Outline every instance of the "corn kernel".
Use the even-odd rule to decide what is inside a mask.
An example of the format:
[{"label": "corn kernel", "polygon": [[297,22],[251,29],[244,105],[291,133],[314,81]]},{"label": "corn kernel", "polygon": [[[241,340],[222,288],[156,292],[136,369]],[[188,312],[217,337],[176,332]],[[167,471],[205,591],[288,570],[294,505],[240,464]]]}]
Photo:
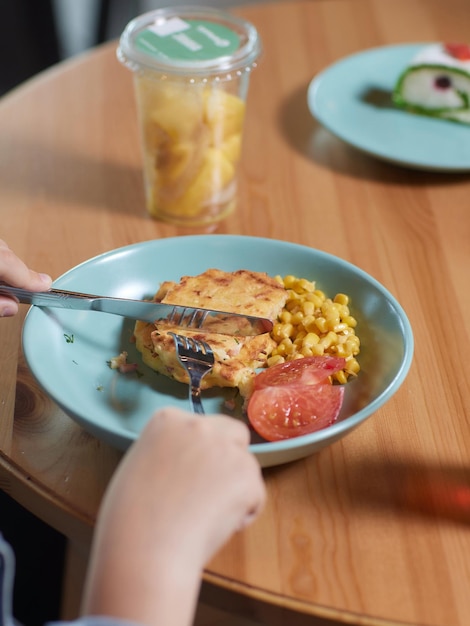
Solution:
[{"label": "corn kernel", "polygon": [[285,360],[282,356],[278,355],[273,355],[275,356],[272,356],[267,359],[267,363],[268,367],[271,367],[285,362]]},{"label": "corn kernel", "polygon": [[317,328],[320,332],[325,333],[328,331],[326,319],[323,317],[319,317],[315,319],[315,324]]},{"label": "corn kernel", "polygon": [[286,289],[290,289],[296,283],[297,279],[295,276],[291,275],[286,275],[283,280],[284,286]]},{"label": "corn kernel", "polygon": [[299,310],[292,315],[291,322],[293,326],[299,325],[302,321],[304,317],[303,313]]},{"label": "corn kernel", "polygon": [[298,280],[298,287],[302,290],[306,292],[314,292],[315,290],[315,283],[307,280],[303,278],[302,278]]},{"label": "corn kernel", "polygon": [[302,343],[302,347],[305,348],[310,348],[314,345],[318,344],[320,340],[320,338],[317,334],[310,332],[303,338]]},{"label": "corn kernel", "polygon": [[345,343],[347,347],[347,348],[351,354],[357,354],[359,351],[360,344],[359,339],[356,335],[350,335],[346,341]]},{"label": "corn kernel", "polygon": [[325,336],[321,338],[319,343],[323,345],[325,349],[329,348],[336,343],[337,337],[335,332],[329,331]]},{"label": "corn kernel", "polygon": [[346,323],[349,327],[354,328],[357,326],[357,322],[355,318],[349,315],[343,318],[344,323]]},{"label": "corn kernel", "polygon": [[352,358],[346,362],[346,371],[349,373],[353,374],[357,374],[360,370],[360,366],[358,362],[355,358]]},{"label": "corn kernel", "polygon": [[302,327],[307,333],[312,332],[316,334],[320,334],[318,328],[316,324],[316,318],[314,317],[307,317],[309,318],[305,318],[304,323],[303,321]]},{"label": "corn kernel", "polygon": [[313,318],[315,311],[315,306],[313,302],[309,301],[304,301],[301,306],[301,309],[304,316],[308,317],[312,316]]},{"label": "corn kernel", "polygon": [[349,298],[346,294],[340,293],[339,293],[335,295],[334,302],[340,304],[344,305],[348,305],[349,303]]},{"label": "corn kernel", "polygon": [[293,298],[288,298],[288,299],[285,306],[286,309],[293,314],[298,310],[298,302]]},{"label": "corn kernel", "polygon": [[299,330],[293,340],[294,345],[298,345],[301,344],[307,334],[308,333],[304,330]]},{"label": "corn kernel", "polygon": [[336,372],[333,376],[334,379],[341,384],[345,384],[347,381],[347,377],[346,373],[342,370]]},{"label": "corn kernel", "polygon": [[313,356],[322,356],[324,353],[325,352],[324,347],[321,343],[316,344],[318,345],[312,346],[311,350]]},{"label": "corn kernel", "polygon": [[312,302],[315,308],[315,309],[319,309],[321,307],[323,300],[317,294],[313,293],[310,293],[306,294],[306,299],[308,302]]},{"label": "corn kernel", "polygon": [[286,338],[278,345],[283,346],[286,355],[287,354],[288,355],[293,353],[295,349],[294,345],[291,339],[290,338]]},{"label": "corn kernel", "polygon": [[282,337],[287,338],[291,338],[294,334],[294,325],[291,323],[286,323],[288,324],[283,324],[281,330],[280,328],[280,333]]}]

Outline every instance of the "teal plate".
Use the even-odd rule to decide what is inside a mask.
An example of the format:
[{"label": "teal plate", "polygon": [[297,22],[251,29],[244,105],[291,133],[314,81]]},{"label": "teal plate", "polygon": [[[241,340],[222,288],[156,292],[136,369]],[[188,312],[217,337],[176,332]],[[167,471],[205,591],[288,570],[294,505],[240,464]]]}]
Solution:
[{"label": "teal plate", "polygon": [[313,116],[333,134],[347,143],[368,154],[393,163],[417,169],[446,172],[461,172],[470,170],[470,126],[462,124],[409,113],[394,106],[391,100],[391,95],[398,77],[418,51],[428,43],[375,47],[340,60],[316,76],[308,87],[308,106]]},{"label": "teal plate", "polygon": [[[311,248],[280,241],[251,237],[224,235],[198,235],[147,241],[112,251],[96,257],[74,268],[55,281],[54,286],[58,288],[126,298],[144,298],[153,295],[164,280],[178,281],[184,275],[195,275],[214,267],[227,271],[246,269],[277,275],[293,274],[316,281],[318,287],[333,296],[338,292],[348,293],[352,300],[352,312],[358,320],[357,332],[362,342],[360,361],[362,369],[358,377],[347,385],[343,407],[337,423],[313,434],[279,442],[265,442],[253,434],[251,449],[263,467],[281,464],[304,457],[341,438],[379,409],[397,390],[407,375],[413,355],[413,335],[404,311],[391,294],[372,277],[343,260]],[[23,346],[28,365],[41,386],[65,412],[86,430],[114,447],[124,450],[135,440],[152,413],[158,408],[171,405],[189,410],[188,387],[160,375],[142,364],[137,373],[120,374],[110,368],[106,362],[126,349],[130,361],[141,363],[140,356],[131,340],[134,322],[110,314],[30,307],[23,330]],[[213,389],[202,394],[206,413],[222,412],[244,420],[239,403],[233,411],[227,410],[226,401],[234,398],[234,390]]]}]

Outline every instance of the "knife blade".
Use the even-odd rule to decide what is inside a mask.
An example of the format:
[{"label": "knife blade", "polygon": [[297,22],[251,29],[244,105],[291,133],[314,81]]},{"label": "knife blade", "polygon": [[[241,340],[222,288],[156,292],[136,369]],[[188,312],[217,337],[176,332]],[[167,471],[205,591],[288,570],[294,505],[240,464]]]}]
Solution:
[{"label": "knife blade", "polygon": [[57,289],[53,289],[43,292],[35,292],[0,283],[0,295],[5,295],[16,298],[20,303],[29,304],[40,307],[49,307],[76,310],[93,311],[118,315],[127,318],[149,322],[159,325],[175,326],[192,330],[240,336],[253,336],[272,331],[273,323],[271,319],[237,313],[187,306],[95,295]]}]

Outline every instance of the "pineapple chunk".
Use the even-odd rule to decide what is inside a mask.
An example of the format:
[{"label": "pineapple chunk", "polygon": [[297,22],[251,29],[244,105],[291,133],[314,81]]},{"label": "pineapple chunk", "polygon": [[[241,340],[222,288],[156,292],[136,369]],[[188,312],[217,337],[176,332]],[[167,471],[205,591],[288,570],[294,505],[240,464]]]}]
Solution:
[{"label": "pineapple chunk", "polygon": [[[232,181],[235,175],[235,170],[233,165],[220,150],[213,148],[208,148],[205,154],[201,168],[197,174],[180,197],[167,202],[157,190],[156,197],[157,207],[154,207],[158,214],[159,210],[167,214],[182,217],[194,217],[201,213],[204,206],[206,211],[208,206],[220,196],[222,192]],[[158,202],[158,195],[160,195],[160,202]]]},{"label": "pineapple chunk", "polygon": [[245,104],[243,100],[237,96],[233,95],[221,90],[212,90],[208,89],[205,93],[205,104],[204,117],[213,134],[215,145],[236,134],[241,135],[242,131],[245,112]]},{"label": "pineapple chunk", "polygon": [[241,151],[241,134],[234,134],[229,138],[222,143],[220,148],[223,153],[230,162],[235,165],[240,159]]},{"label": "pineapple chunk", "polygon": [[204,107],[203,90],[194,85],[183,83],[177,83],[157,82],[141,79],[141,87],[139,91],[145,126],[157,126],[175,140],[180,140],[192,137],[203,123]]}]

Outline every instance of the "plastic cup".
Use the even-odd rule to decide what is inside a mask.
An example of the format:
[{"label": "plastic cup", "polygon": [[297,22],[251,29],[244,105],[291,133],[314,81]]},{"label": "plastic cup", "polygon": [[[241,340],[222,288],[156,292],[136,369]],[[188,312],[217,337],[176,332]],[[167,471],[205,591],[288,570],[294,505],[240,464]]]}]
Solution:
[{"label": "plastic cup", "polygon": [[176,6],[157,10],[141,15],[130,22],[122,34],[117,52],[118,59],[133,71],[144,163],[144,181],[148,213],[155,218],[185,226],[201,226],[219,221],[232,212],[236,206],[238,167],[240,161],[245,110],[250,74],[261,51],[260,39],[254,26],[224,11],[203,7]]}]

